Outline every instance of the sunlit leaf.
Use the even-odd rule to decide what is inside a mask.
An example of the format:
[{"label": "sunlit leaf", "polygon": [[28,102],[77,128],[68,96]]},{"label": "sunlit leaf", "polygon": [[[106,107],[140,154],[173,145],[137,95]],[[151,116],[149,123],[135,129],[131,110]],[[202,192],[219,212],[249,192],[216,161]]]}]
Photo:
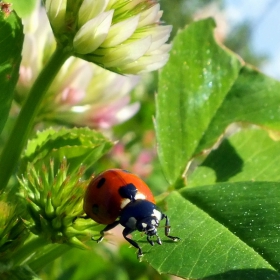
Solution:
[{"label": "sunlit leaf", "polygon": [[29,142],[22,161],[21,168],[21,173],[25,170],[27,163],[30,162],[34,164],[43,158],[46,162],[50,159],[57,159],[59,163],[66,156],[67,161],[70,166],[70,170],[74,170],[79,167],[82,163],[91,166],[99,158],[111,148],[113,144],[99,132],[85,128],[77,128],[69,129],[63,128],[57,131],[51,128],[37,134],[37,137]]},{"label": "sunlit leaf", "polygon": [[29,15],[32,11],[37,4],[38,6],[38,1],[36,0],[30,0],[26,1],[18,0],[9,0],[9,4],[10,2],[12,4],[12,8],[17,12],[17,14],[21,16],[21,17],[25,17]]},{"label": "sunlit leaf", "polygon": [[280,175],[278,168],[280,161],[279,155],[280,153],[280,142],[272,140],[269,136],[267,132],[260,129],[243,129],[222,142],[217,149],[213,150],[203,162],[194,171],[188,178],[187,187],[207,185],[217,182],[221,182],[230,181],[234,182],[239,181],[279,181]]},{"label": "sunlit leaf", "polygon": [[159,156],[164,173],[169,183],[173,183],[183,174],[188,162],[192,157],[197,149],[200,141],[233,84],[238,76],[241,65],[240,60],[233,54],[220,47],[215,41],[213,37],[213,30],[215,26],[213,20],[209,19],[193,23],[183,31],[177,35],[174,41],[169,61],[161,73],[159,79],[159,88],[156,100],[157,109],[155,125],[157,135]]},{"label": "sunlit leaf", "polygon": [[197,148],[197,152],[209,147],[215,143],[218,137],[224,132],[228,125],[234,122],[241,122],[259,125],[271,129],[280,130],[280,94],[279,96],[280,88],[280,82],[266,76],[250,66],[246,66],[241,71],[238,78],[213,118],[206,131],[203,138]]},{"label": "sunlit leaf", "polygon": [[[263,183],[256,185],[245,183],[222,184],[208,187],[184,189],[181,195],[175,192],[170,195],[166,201],[166,214],[170,217],[171,229],[171,235],[178,236],[182,239],[176,243],[163,236],[163,228],[159,230],[163,242],[162,246],[156,245],[151,247],[142,236],[139,242],[145,253],[144,260],[146,260],[161,273],[173,274],[184,278],[197,279],[280,279],[279,274],[275,271],[275,267],[279,267],[279,246],[278,237],[279,228],[274,225],[280,224],[280,218],[278,214],[280,205],[278,202],[280,198],[279,184],[272,183],[267,186]],[[267,190],[270,194],[269,198],[263,195]],[[275,198],[270,199],[271,195]],[[185,197],[191,201],[186,200]]]}]

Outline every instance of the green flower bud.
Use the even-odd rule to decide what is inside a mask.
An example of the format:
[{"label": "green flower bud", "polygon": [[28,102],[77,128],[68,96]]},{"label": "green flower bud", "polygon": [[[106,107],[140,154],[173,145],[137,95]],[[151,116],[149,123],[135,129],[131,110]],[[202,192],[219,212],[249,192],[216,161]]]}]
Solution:
[{"label": "green flower bud", "polygon": [[[90,220],[85,220],[80,217],[84,214],[83,209],[83,199],[85,190],[89,181],[81,179],[85,169],[82,167],[75,173],[69,175],[67,161],[65,157],[58,167],[56,163],[51,161],[47,167],[43,162],[40,166],[37,162],[36,167],[28,163],[27,172],[19,180],[21,187],[20,195],[24,200],[31,218],[31,220],[26,224],[32,233],[43,237],[53,243],[66,243],[74,245],[84,249],[83,241],[88,240],[99,231],[99,227]],[[82,222],[83,227],[79,226]]]},{"label": "green flower bud", "polygon": [[69,244],[80,249],[88,249],[88,247],[77,238],[75,237],[71,238],[69,238]]},{"label": "green flower bud", "polygon": [[25,240],[27,236],[26,234],[26,229],[23,221],[20,216],[23,216],[22,206],[19,203],[15,201],[5,193],[1,193],[0,196],[0,261],[9,261],[11,255],[15,249],[19,247]]}]

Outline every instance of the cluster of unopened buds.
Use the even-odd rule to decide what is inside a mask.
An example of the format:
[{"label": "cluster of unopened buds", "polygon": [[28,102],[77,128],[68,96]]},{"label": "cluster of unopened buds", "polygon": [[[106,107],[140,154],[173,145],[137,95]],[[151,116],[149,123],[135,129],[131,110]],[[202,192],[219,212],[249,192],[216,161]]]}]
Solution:
[{"label": "cluster of unopened buds", "polygon": [[64,158],[58,167],[56,167],[57,163],[51,160],[48,165],[43,163],[39,168],[29,164],[27,168],[27,172],[19,179],[21,186],[21,190],[20,195],[27,205],[28,211],[33,221],[25,221],[27,227],[33,234],[38,235],[53,243],[67,243],[82,249],[87,248],[83,241],[89,240],[92,235],[98,231],[98,225],[84,219],[76,219],[84,214],[82,204],[85,190],[89,182],[81,178],[84,172],[83,166],[75,173],[69,174],[67,160]]}]

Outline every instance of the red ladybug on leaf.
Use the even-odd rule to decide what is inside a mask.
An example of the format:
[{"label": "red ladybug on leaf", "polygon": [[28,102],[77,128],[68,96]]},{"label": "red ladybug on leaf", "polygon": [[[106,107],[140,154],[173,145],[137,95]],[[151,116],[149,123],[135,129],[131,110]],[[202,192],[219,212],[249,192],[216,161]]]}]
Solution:
[{"label": "red ladybug on leaf", "polygon": [[137,176],[125,170],[117,169],[111,169],[101,173],[90,182],[84,197],[84,210],[88,217],[99,223],[107,225],[100,233],[101,237],[96,241],[101,243],[105,232],[110,230],[119,224],[124,225],[123,235],[126,240],[138,250],[138,258],[144,255],[137,242],[127,237],[131,233],[136,230],[143,232],[147,235],[147,240],[153,247],[154,243],[151,238],[155,236],[158,244],[163,244],[157,233],[157,229],[161,220],[165,219],[165,235],[174,241],[178,241],[180,238],[169,235],[170,231],[169,218],[156,207],[154,198],[152,193],[148,186]]}]

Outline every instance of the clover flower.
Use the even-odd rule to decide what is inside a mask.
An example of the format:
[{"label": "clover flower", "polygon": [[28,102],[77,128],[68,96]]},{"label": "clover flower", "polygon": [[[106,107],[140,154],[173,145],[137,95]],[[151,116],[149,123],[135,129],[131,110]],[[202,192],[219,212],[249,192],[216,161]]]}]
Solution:
[{"label": "clover flower", "polygon": [[70,58],[64,65],[49,90],[48,97],[43,103],[42,112],[46,119],[56,120],[57,122],[70,123],[79,126],[87,126],[97,128],[107,129],[115,125],[123,122],[129,119],[139,110],[140,105],[138,101],[130,105],[130,98],[129,94],[133,88],[137,85],[140,79],[138,76],[124,76],[110,72],[93,64],[90,64],[78,58]]},{"label": "clover flower", "polygon": [[72,54],[76,56],[95,63],[112,71],[125,74],[136,74],[159,69],[167,62],[169,55],[170,45],[166,43],[169,37],[171,30],[171,26],[165,26],[160,24],[160,19],[162,15],[159,4],[154,0],[83,0],[79,1],[71,0],[45,0],[45,5],[50,22],[57,40],[61,44],[66,47],[72,49]]},{"label": "clover flower", "polygon": [[27,171],[19,181],[22,189],[20,194],[28,210],[32,220],[25,222],[32,233],[40,236],[53,243],[65,243],[83,249],[87,248],[83,241],[88,240],[99,231],[98,226],[91,221],[79,218],[84,214],[83,209],[83,198],[85,190],[90,180],[82,180],[81,178],[84,172],[83,166],[75,173],[68,174],[68,168],[67,161],[65,157],[58,167],[56,167],[57,163],[50,161],[49,167],[42,163],[42,167],[36,164],[37,168],[29,163]]},{"label": "clover flower", "polygon": [[[129,95],[132,89],[136,86],[140,79],[138,76],[125,76],[114,73],[78,58],[71,57],[67,60],[49,89],[44,100],[39,113],[38,120],[43,120],[54,121],[82,126],[86,125],[95,128],[109,128],[114,125],[125,121],[133,116],[138,110],[140,106],[138,102],[131,104]],[[55,40],[47,18],[42,7],[39,7],[39,0],[37,7],[29,18],[23,20],[25,36],[22,55],[22,62],[20,68],[20,77],[16,89],[15,99],[20,104],[23,102],[31,87],[46,62],[55,48]]]}]

